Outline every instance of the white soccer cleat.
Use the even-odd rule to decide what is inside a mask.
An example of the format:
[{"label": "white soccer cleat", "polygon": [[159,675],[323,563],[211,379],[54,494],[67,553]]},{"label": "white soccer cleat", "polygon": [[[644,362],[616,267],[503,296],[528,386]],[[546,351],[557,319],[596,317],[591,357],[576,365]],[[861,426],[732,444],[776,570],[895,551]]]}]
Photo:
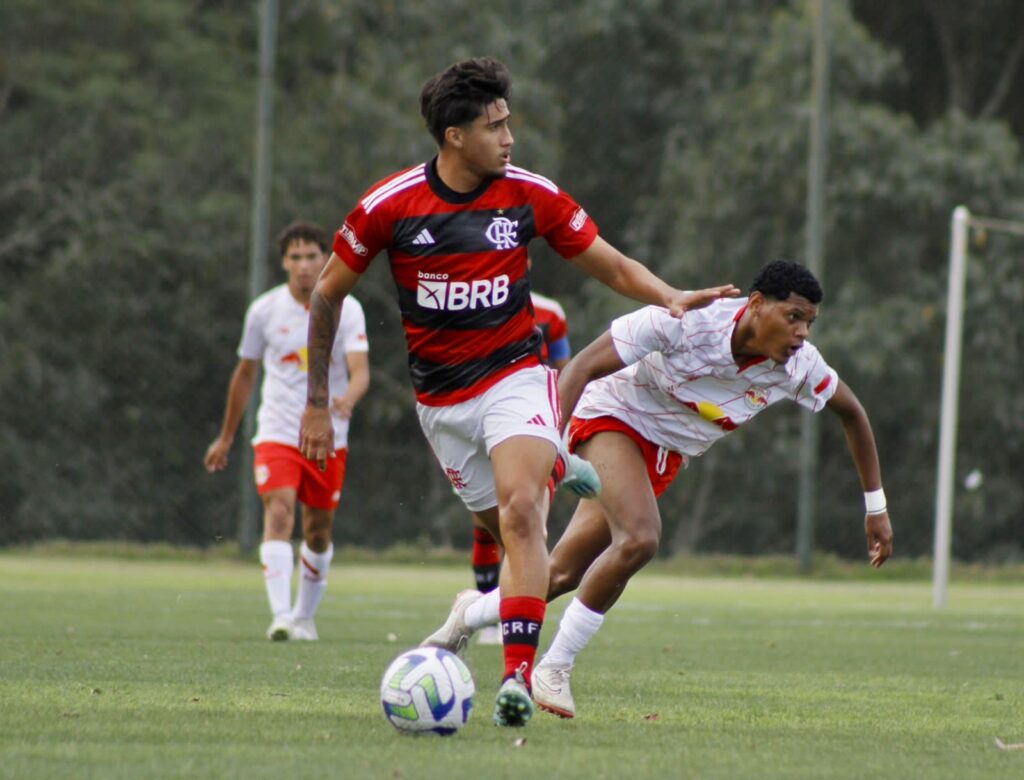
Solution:
[{"label": "white soccer cleat", "polygon": [[295,640],[306,641],[316,641],[319,639],[314,620],[311,618],[293,618],[291,639]]},{"label": "white soccer cleat", "polygon": [[496,625],[482,627],[476,633],[477,638],[476,643],[479,645],[499,646],[503,645],[503,639],[500,626]]},{"label": "white soccer cleat", "polygon": [[495,710],[493,718],[495,725],[505,727],[523,727],[530,720],[534,712],[534,708],[530,693],[525,684],[522,671],[517,671],[516,675],[505,680],[498,692],[495,705]]},{"label": "white soccer cleat", "polygon": [[563,718],[569,719],[575,717],[575,707],[570,687],[571,665],[558,665],[547,663],[542,659],[535,667],[532,674],[533,697],[536,704],[539,708]]},{"label": "white soccer cleat", "polygon": [[267,630],[266,635],[267,639],[274,641],[287,641],[293,637],[293,624],[290,615],[277,615]]},{"label": "white soccer cleat", "polygon": [[600,495],[602,488],[601,480],[591,463],[576,455],[567,453],[562,455],[565,465],[565,474],[558,486],[569,490],[581,498],[593,499]]},{"label": "white soccer cleat", "polygon": [[469,639],[476,630],[468,626],[465,621],[465,613],[468,607],[484,595],[480,591],[473,589],[468,589],[460,592],[456,597],[448,617],[443,625],[436,631],[421,642],[420,647],[430,646],[442,648],[459,655],[463,654]]}]

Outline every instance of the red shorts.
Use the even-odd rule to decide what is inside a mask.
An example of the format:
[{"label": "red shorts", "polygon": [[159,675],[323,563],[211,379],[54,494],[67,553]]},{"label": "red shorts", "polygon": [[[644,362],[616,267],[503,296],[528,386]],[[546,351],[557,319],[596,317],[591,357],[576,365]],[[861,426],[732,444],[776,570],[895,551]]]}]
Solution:
[{"label": "red shorts", "polygon": [[339,503],[346,470],[348,448],[338,449],[333,457],[328,457],[326,470],[322,473],[315,462],[305,458],[297,447],[274,442],[263,442],[254,446],[254,474],[258,493],[262,496],[270,491],[286,488],[294,488],[301,503],[316,509],[336,509]]},{"label": "red shorts", "polygon": [[576,448],[600,432],[617,432],[626,435],[638,445],[644,457],[650,482],[656,498],[663,493],[676,476],[684,461],[683,455],[659,446],[642,437],[638,432],[625,423],[611,416],[604,416],[591,419],[578,418],[573,416],[570,423],[569,451],[574,453]]}]

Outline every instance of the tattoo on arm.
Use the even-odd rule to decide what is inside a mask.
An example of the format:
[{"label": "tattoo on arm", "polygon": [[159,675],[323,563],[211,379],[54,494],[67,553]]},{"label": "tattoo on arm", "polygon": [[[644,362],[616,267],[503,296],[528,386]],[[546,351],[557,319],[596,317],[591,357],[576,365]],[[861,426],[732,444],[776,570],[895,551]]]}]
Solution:
[{"label": "tattoo on arm", "polygon": [[308,382],[307,401],[310,405],[321,408],[327,408],[329,401],[329,393],[328,376],[331,352],[340,316],[340,302],[335,306],[319,292],[314,290],[310,302],[310,313],[308,333]]}]

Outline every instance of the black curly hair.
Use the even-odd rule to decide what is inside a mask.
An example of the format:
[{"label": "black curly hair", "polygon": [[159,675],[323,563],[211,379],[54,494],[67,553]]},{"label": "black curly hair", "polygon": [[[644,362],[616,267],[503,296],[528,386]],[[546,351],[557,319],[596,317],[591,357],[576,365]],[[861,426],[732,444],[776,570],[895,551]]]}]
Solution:
[{"label": "black curly hair", "polygon": [[429,131],[439,145],[443,145],[447,127],[458,127],[470,123],[483,113],[487,106],[499,99],[508,99],[511,93],[511,76],[506,66],[496,59],[485,57],[471,59],[456,63],[431,78],[423,85],[420,96],[420,110]]},{"label": "black curly hair", "polygon": [[330,245],[330,241],[328,235],[324,229],[313,223],[301,220],[296,220],[289,224],[278,234],[277,241],[279,253],[282,258],[287,254],[292,242],[301,241],[317,244],[322,251],[326,253]]},{"label": "black curly hair", "polygon": [[763,295],[781,301],[786,300],[792,292],[805,298],[813,304],[819,304],[825,295],[818,281],[809,269],[795,262],[780,260],[775,260],[764,265],[756,275],[751,285],[750,292],[759,292]]}]

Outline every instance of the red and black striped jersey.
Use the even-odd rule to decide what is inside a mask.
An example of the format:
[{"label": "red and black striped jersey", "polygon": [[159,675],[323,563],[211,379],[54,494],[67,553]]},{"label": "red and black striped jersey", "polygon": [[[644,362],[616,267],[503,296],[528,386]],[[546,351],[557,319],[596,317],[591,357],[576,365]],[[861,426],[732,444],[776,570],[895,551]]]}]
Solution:
[{"label": "red and black striped jersey", "polygon": [[532,239],[542,236],[559,255],[571,259],[586,250],[597,237],[597,227],[583,209],[549,179],[510,165],[505,176],[487,179],[474,192],[458,193],[447,187],[436,173],[436,159],[394,174],[370,188],[336,234],[332,250],[355,271],[362,273],[378,253],[387,248],[408,348],[411,377],[419,401],[427,405],[450,405],[475,397],[513,371],[540,363],[541,337],[532,316],[527,268],[527,246]]}]

